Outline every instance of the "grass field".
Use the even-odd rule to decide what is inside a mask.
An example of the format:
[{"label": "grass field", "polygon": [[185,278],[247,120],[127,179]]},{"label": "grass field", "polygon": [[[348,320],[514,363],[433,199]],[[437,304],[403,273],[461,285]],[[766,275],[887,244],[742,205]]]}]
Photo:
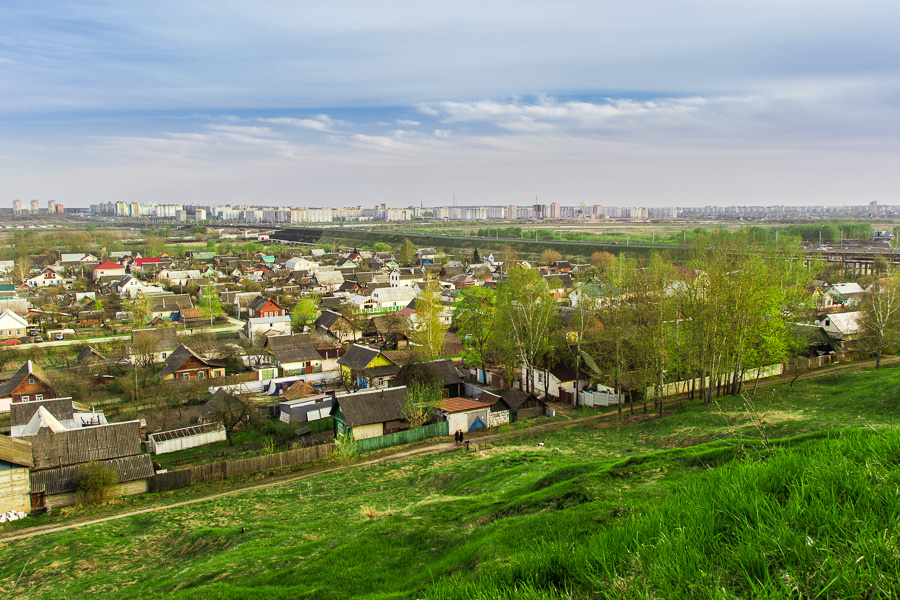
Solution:
[{"label": "grass field", "polygon": [[[749,402],[729,397],[712,406],[673,405],[662,419],[639,413],[621,423],[595,418],[568,428],[537,432],[522,430],[480,452],[439,454],[329,473],[189,505],[0,545],[0,593],[22,598],[141,597],[201,598],[598,598],[874,598],[900,596],[900,545],[896,525],[900,510],[900,432],[897,428],[899,369],[845,373],[761,389]],[[32,519],[33,525],[60,523],[91,513],[101,516],[123,509],[119,504]],[[128,507],[140,508],[201,493],[191,488],[177,493],[128,499]]]}]

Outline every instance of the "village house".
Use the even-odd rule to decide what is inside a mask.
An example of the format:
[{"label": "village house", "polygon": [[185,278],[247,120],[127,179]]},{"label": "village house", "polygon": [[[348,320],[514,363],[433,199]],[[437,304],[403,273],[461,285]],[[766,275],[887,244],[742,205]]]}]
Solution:
[{"label": "village house", "polygon": [[38,274],[28,278],[23,283],[23,287],[39,288],[55,286],[62,286],[66,284],[65,279],[53,268],[48,266],[43,268]]},{"label": "village house", "polygon": [[248,305],[248,313],[250,318],[264,318],[285,316],[287,314],[284,308],[280,306],[277,302],[263,296],[259,295]]},{"label": "village house", "polygon": [[357,440],[375,438],[399,431],[409,429],[409,425],[402,415],[402,406],[408,389],[402,386],[376,390],[362,391],[335,396],[331,414],[333,421],[335,438],[340,438],[346,435],[350,435]]},{"label": "village house", "polygon": [[28,328],[28,321],[15,312],[5,308],[0,314],[0,339],[13,339],[25,336]]},{"label": "village house", "polygon": [[826,314],[824,318],[819,321],[821,327],[829,337],[843,345],[844,342],[855,340],[858,337],[860,328],[859,321],[861,312],[855,311],[856,312],[836,313],[832,313]]},{"label": "village house", "polygon": [[176,331],[172,326],[156,329],[140,329],[132,331],[131,343],[127,349],[130,360],[148,364],[164,362],[168,357],[179,345]]},{"label": "village house", "polygon": [[148,316],[151,318],[159,318],[167,320],[176,321],[180,320],[180,312],[184,309],[193,308],[193,303],[191,297],[187,294],[167,294],[161,295],[147,296],[147,304]]},{"label": "village house", "polygon": [[341,367],[341,380],[358,389],[386,387],[400,371],[400,367],[379,350],[357,344],[353,344],[337,362]]},{"label": "village house", "polygon": [[291,317],[286,315],[281,316],[277,316],[250,318],[246,321],[240,335],[252,341],[256,340],[261,336],[265,337],[283,335],[288,335],[292,332]]},{"label": "village house", "polygon": [[105,261],[94,266],[92,270],[92,278],[95,282],[100,280],[103,277],[113,276],[122,277],[125,275],[125,268],[124,266],[111,261]]},{"label": "village house", "polygon": [[459,397],[443,398],[437,405],[436,409],[439,419],[448,422],[449,432],[461,431],[466,432],[486,428],[489,422],[489,413],[490,405],[473,399]]},{"label": "village house", "polygon": [[221,361],[204,359],[182,343],[165,361],[165,367],[160,371],[159,376],[161,380],[177,380],[182,381],[211,379],[225,376],[225,364]]},{"label": "village house", "polygon": [[381,313],[397,311],[407,306],[411,301],[417,297],[417,290],[410,287],[402,286],[377,289],[372,292],[371,298],[377,305],[377,312]]},{"label": "village house", "polygon": [[362,334],[362,330],[356,328],[344,317],[340,313],[329,310],[323,310],[315,322],[314,326],[316,331],[321,335],[329,336],[336,340],[341,342],[358,339]]},{"label": "village house", "polygon": [[409,363],[402,366],[395,379],[396,383],[409,386],[415,383],[431,383],[440,388],[442,399],[463,397],[464,387],[463,383],[452,361],[448,359],[439,359],[430,361]]},{"label": "village house", "polygon": [[266,348],[281,369],[283,378],[298,375],[309,375],[323,372],[323,361],[319,352],[312,343],[311,334],[296,334],[292,335],[269,336],[266,341]]},{"label": "village house", "polygon": [[852,282],[847,283],[840,283],[832,285],[822,296],[822,306],[826,307],[839,306],[852,307],[857,305],[865,293],[865,290],[858,283]]},{"label": "village house", "polygon": [[9,412],[11,403],[27,402],[55,397],[55,393],[43,371],[33,364],[31,360],[27,360],[8,381],[0,384],[0,412]]}]

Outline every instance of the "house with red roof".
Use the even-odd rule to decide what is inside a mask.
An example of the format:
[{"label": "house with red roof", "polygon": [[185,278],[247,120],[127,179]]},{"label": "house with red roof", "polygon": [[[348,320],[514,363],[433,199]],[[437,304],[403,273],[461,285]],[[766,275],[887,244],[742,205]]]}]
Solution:
[{"label": "house with red roof", "polygon": [[92,277],[94,281],[98,281],[105,276],[116,276],[123,277],[125,274],[125,267],[117,263],[108,260],[106,261],[94,266],[92,273]]},{"label": "house with red roof", "polygon": [[140,270],[148,268],[159,268],[162,262],[162,258],[158,257],[152,257],[150,258],[137,258],[133,261],[132,266],[132,270]]}]

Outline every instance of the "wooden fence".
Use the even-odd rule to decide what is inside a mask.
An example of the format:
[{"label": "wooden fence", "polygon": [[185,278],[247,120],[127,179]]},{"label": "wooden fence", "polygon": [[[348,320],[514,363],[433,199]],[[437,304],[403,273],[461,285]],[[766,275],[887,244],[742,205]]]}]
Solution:
[{"label": "wooden fence", "polygon": [[276,469],[326,458],[333,453],[334,448],[330,443],[261,456],[231,461],[223,461],[201,465],[181,470],[157,474],[149,479],[150,491],[158,492],[171,490],[195,484]]},{"label": "wooden fence", "polygon": [[443,421],[434,424],[412,429],[397,432],[379,437],[363,439],[357,441],[358,448],[360,452],[368,452],[382,449],[394,446],[416,442],[432,437],[449,436],[449,422]]}]

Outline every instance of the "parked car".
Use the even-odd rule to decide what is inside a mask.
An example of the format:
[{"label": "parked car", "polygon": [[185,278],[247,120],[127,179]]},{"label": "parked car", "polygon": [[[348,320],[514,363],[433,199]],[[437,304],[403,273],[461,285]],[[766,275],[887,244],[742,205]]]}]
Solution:
[{"label": "parked car", "polygon": [[9,339],[2,342],[2,345],[7,345],[9,346],[14,345],[21,344],[21,341],[17,339]]},{"label": "parked car", "polygon": [[55,339],[58,340],[62,340],[64,339],[64,335],[62,333],[59,333],[55,334]]},{"label": "parked car", "polygon": [[35,337],[34,338],[33,343],[42,343],[43,341],[42,337],[38,336],[37,336]]}]

